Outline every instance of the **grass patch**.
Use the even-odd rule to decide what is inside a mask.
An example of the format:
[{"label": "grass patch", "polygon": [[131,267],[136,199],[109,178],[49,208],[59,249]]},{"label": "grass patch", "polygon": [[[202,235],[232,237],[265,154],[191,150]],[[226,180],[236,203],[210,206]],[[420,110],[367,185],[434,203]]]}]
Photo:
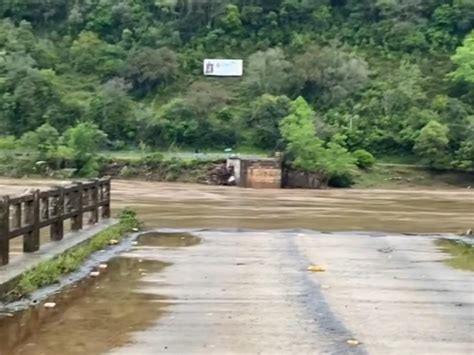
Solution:
[{"label": "grass patch", "polygon": [[3,297],[3,301],[10,302],[25,297],[40,288],[58,282],[63,275],[77,270],[85,259],[95,252],[104,248],[109,245],[110,241],[113,239],[119,240],[134,228],[138,228],[140,224],[136,216],[135,212],[129,209],[124,209],[121,214],[119,224],[111,227],[98,234],[87,242],[73,248],[61,255],[50,260],[41,263],[29,271],[23,274],[15,287]]},{"label": "grass patch", "polygon": [[454,268],[469,271],[474,271],[474,246],[464,242],[460,241],[444,239],[439,239],[441,240],[436,241],[436,245],[444,252],[449,254],[453,257],[445,262],[450,266]]},{"label": "grass patch", "polygon": [[231,154],[235,154],[241,157],[268,157],[268,152],[247,147],[235,148],[232,152],[224,152],[224,150],[200,149],[198,154],[191,150],[182,149],[166,150],[155,150],[151,149],[143,151],[137,150],[102,151],[98,154],[104,158],[112,160],[116,159],[117,160],[132,162],[137,162],[155,154],[160,154],[164,161],[176,159],[189,161],[190,160],[199,160],[208,161],[224,159],[228,158]]},{"label": "grass patch", "polygon": [[354,188],[385,188],[389,189],[416,188],[424,187],[429,188],[437,187],[441,188],[456,187],[466,187],[474,184],[474,174],[465,172],[449,171],[435,171],[425,168],[409,166],[390,166],[377,163],[374,167],[365,171],[360,170],[354,180],[355,181]]}]

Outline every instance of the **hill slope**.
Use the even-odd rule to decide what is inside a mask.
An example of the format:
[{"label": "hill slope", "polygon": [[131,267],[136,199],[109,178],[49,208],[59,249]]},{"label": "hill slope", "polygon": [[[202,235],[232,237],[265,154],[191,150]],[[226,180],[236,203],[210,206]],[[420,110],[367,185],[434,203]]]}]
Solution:
[{"label": "hill slope", "polygon": [[[47,122],[61,132],[83,121],[93,121],[108,135],[109,149],[144,144],[154,147],[170,146],[219,148],[227,146],[248,146],[265,150],[281,148],[279,121],[289,114],[292,101],[301,95],[315,110],[314,121],[318,136],[323,140],[336,142],[350,150],[365,149],[377,155],[417,155],[423,163],[438,167],[455,167],[467,170],[474,169],[474,2],[467,0],[143,0],[69,1],[65,0],[7,0],[0,5],[0,135],[21,136]],[[245,62],[245,77],[217,80],[201,76],[203,58],[213,57],[243,58]]]}]

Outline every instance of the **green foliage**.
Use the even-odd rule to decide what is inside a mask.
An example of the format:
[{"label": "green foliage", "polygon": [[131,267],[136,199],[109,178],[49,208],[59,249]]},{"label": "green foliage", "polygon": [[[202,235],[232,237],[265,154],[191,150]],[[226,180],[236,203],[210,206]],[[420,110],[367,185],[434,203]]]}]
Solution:
[{"label": "green foliage", "polygon": [[457,69],[451,75],[456,79],[465,81],[474,84],[474,30],[465,39],[462,46],[457,48],[456,54],[452,58],[453,62],[457,65]]},{"label": "green foliage", "polygon": [[274,149],[278,146],[280,139],[279,124],[281,120],[289,114],[289,111],[291,102],[289,98],[285,96],[274,96],[266,94],[258,98],[253,102],[251,104],[247,121],[246,122],[248,126],[253,127],[253,129],[250,133],[249,143],[256,147],[264,149]]},{"label": "green foliage", "polygon": [[375,164],[376,160],[374,156],[369,152],[363,149],[359,149],[353,152],[353,156],[356,160],[356,164],[359,168],[363,169],[367,169],[371,168]]},{"label": "green foliage", "polygon": [[129,231],[133,230],[134,229],[140,228],[141,224],[137,216],[137,212],[132,209],[128,207],[125,207],[120,213],[119,218],[121,226],[125,229]]},{"label": "green foliage", "polygon": [[426,124],[426,126],[421,130],[416,142],[414,149],[417,154],[429,165],[433,167],[438,168],[445,166],[445,162],[448,157],[446,153],[449,142],[448,134],[450,129],[447,126],[432,120]]},{"label": "green foliage", "polygon": [[48,159],[48,154],[56,149],[58,144],[60,135],[56,129],[47,123],[45,123],[34,131],[28,132],[22,136],[20,141],[22,146],[38,154],[36,159],[44,160]]},{"label": "green foliage", "polygon": [[51,260],[40,263],[36,267],[22,275],[22,276],[15,288],[6,295],[6,300],[11,301],[27,296],[39,288],[58,282],[63,275],[77,270],[85,259],[95,252],[108,246],[112,239],[119,240],[135,228],[139,228],[141,224],[133,210],[126,208],[121,211],[119,218],[120,223],[99,233],[86,243],[75,247],[61,255]]},{"label": "green foliage", "polygon": [[369,64],[362,58],[358,57],[355,53],[345,52],[344,50],[333,47],[317,48],[319,47],[311,47],[295,58],[296,75],[300,86],[305,96],[312,99],[319,95],[324,102],[331,103],[336,103],[343,99],[360,92],[369,82]]},{"label": "green foliage", "polygon": [[302,171],[318,173],[322,175],[328,181],[339,177],[350,183],[355,160],[347,150],[335,142],[330,142],[325,146],[323,141],[315,135],[314,119],[315,113],[304,99],[300,97],[291,104],[290,114],[281,121],[280,126],[281,134],[287,144],[286,150],[294,168]]},{"label": "green foliage", "polygon": [[454,162],[454,166],[460,169],[470,171],[474,171],[474,140],[463,142],[459,149],[456,153],[456,159]]},{"label": "green foliage", "polygon": [[437,246],[444,252],[448,253],[451,257],[447,262],[448,265],[454,268],[469,271],[474,271],[474,246],[465,242],[457,240],[441,239],[436,242]]},{"label": "green foliage", "polygon": [[74,153],[74,158],[79,161],[86,162],[89,158],[93,157],[104,144],[107,136],[105,133],[98,129],[97,125],[87,122],[80,123],[76,126],[67,130],[64,135],[64,142]]},{"label": "green foliage", "polygon": [[[279,149],[283,139],[278,128],[281,120],[289,115],[289,102],[300,96],[304,98],[311,109],[318,108],[311,120],[319,140],[309,139],[315,150],[326,152],[332,142],[351,151],[362,149],[383,154],[403,156],[412,155],[415,146],[420,157],[427,158],[422,129],[432,120],[448,127],[448,142],[432,163],[438,167],[468,169],[472,166],[470,124],[474,111],[474,3],[470,0],[434,1],[356,0],[280,0],[144,1],[116,1],[16,0],[0,2],[0,135],[19,138],[31,131],[30,139],[37,137],[37,129],[46,123],[58,131],[59,138],[52,148],[46,141],[40,150],[31,154],[30,160],[39,153],[57,167],[72,166],[83,174],[94,174],[97,165],[80,154],[72,142],[66,142],[66,131],[81,122],[92,122],[108,136],[108,149],[137,148],[141,141],[151,148],[191,147],[200,149],[244,145],[266,150]],[[203,58],[242,58],[244,62],[244,78],[209,78],[202,75]]]},{"label": "green foliage", "polygon": [[122,64],[122,54],[118,47],[112,46],[101,40],[95,32],[85,31],[80,33],[78,38],[73,42],[70,51],[70,55],[75,69],[86,74],[98,73],[100,75],[112,75],[118,72]]},{"label": "green foliage", "polygon": [[5,150],[14,150],[18,148],[18,143],[15,137],[13,136],[1,136],[0,139],[0,151]]},{"label": "green foliage", "polygon": [[243,81],[243,90],[245,90],[245,94],[253,96],[267,93],[276,95],[287,94],[291,92],[292,88],[295,84],[291,71],[292,67],[291,62],[287,60],[284,51],[280,48],[272,48],[265,51],[259,51],[251,55],[248,59],[248,67],[246,75]]},{"label": "green foliage", "polygon": [[125,77],[131,81],[138,92],[145,94],[159,85],[164,85],[169,84],[176,78],[178,71],[178,67],[176,55],[170,48],[166,48],[154,49],[145,47],[132,50],[128,56],[124,72]]}]

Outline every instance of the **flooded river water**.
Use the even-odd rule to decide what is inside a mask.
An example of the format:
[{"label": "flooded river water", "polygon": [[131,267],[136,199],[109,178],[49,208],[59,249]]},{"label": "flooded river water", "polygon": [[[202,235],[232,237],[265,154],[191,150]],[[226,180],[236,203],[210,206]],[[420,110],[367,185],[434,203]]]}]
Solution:
[{"label": "flooded river water", "polygon": [[[323,231],[370,231],[412,233],[455,233],[473,227],[474,215],[474,189],[394,190],[355,190],[351,189],[313,190],[260,190],[187,184],[164,183],[131,181],[113,181],[113,207],[116,211],[126,206],[130,206],[137,210],[148,227],[193,228],[238,228],[261,229],[284,229],[299,228]],[[42,180],[16,180],[0,179],[0,194],[20,192],[26,187],[45,187],[57,182]]]},{"label": "flooded river water", "polygon": [[[339,293],[355,270],[359,288],[364,282],[366,273],[378,271],[379,283],[386,282],[381,292],[393,292],[406,284],[392,284],[400,281],[385,274],[404,268],[409,254],[411,268],[424,268],[408,270],[409,286],[415,285],[421,272],[433,276],[433,287],[441,283],[436,279],[445,269],[438,261],[444,257],[433,250],[431,240],[413,238],[416,243],[408,247],[411,237],[402,236],[391,239],[334,235],[335,239],[289,232],[267,232],[273,230],[308,229],[319,231],[361,231],[414,234],[456,233],[474,227],[474,191],[467,189],[414,190],[258,190],[211,186],[131,181],[113,181],[113,208],[116,212],[126,206],[134,207],[148,228],[200,228],[208,230],[206,243],[198,247],[198,239],[157,239],[151,234],[129,252],[111,261],[107,272],[98,279],[88,279],[52,298],[58,305],[56,309],[48,311],[39,305],[10,319],[0,317],[0,355],[23,354],[102,354],[110,351],[121,354],[181,353],[156,348],[157,344],[165,344],[178,331],[187,327],[190,317],[196,322],[196,330],[204,320],[203,330],[182,342],[178,337],[169,343],[190,345],[188,350],[207,343],[207,335],[222,334],[215,340],[224,350],[232,342],[244,348],[250,343],[238,335],[247,328],[247,318],[278,325],[278,333],[265,334],[269,343],[293,337],[298,327],[299,345],[312,338],[315,342],[305,344],[313,350],[318,345],[312,327],[300,328],[301,319],[286,312],[295,306],[304,321],[310,309],[316,307],[335,324],[336,334],[333,340],[339,345],[353,331],[363,336],[363,329],[358,329],[358,319],[372,313],[373,329],[381,329],[375,310],[362,308],[365,312],[345,318],[351,329],[338,324],[324,304],[315,304],[311,295],[315,286],[299,276],[307,263],[322,260],[336,271],[325,283],[338,286],[325,295],[339,313],[345,315],[345,307],[336,300],[348,292]],[[43,180],[16,180],[0,179],[0,194],[21,192],[27,187],[44,188],[58,182]],[[462,292],[471,281],[453,270],[443,281],[456,279]],[[352,266],[328,255],[339,255],[342,249],[346,260],[354,258]],[[226,228],[235,230],[225,238],[211,231]],[[298,353],[297,343],[282,343],[282,348]],[[460,314],[449,311],[445,317],[450,321],[459,321]],[[393,259],[386,259],[382,251],[398,250]],[[350,240],[356,241],[349,253],[338,240],[344,237],[344,245],[350,246]],[[426,316],[427,324],[438,318],[436,311]],[[261,230],[263,232],[236,232],[236,228]],[[401,309],[409,316],[418,305],[416,298],[413,309]],[[276,312],[283,318],[275,323],[270,316]],[[427,286],[420,284],[419,296],[427,292]],[[463,304],[469,310],[474,309],[466,297]],[[425,266],[427,255],[435,273]],[[137,346],[119,350],[131,342]],[[324,252],[314,256],[305,253],[316,253],[325,248]],[[255,291],[258,297],[245,299]],[[202,352],[213,353],[209,348],[201,348]],[[266,312],[266,304],[272,304],[271,311]],[[263,309],[262,318],[253,317]],[[361,305],[371,304],[363,297]],[[164,317],[165,327],[158,326]],[[250,353],[259,347],[248,347]],[[19,244],[12,248],[19,252]],[[400,308],[393,308],[393,312],[400,312]],[[366,251],[368,256],[357,256]],[[430,301],[423,295],[422,302]]]}]

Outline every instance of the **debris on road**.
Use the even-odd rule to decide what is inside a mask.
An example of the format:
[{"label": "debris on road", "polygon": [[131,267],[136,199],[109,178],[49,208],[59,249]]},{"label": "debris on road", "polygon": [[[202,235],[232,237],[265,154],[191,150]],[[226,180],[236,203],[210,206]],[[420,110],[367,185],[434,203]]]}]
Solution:
[{"label": "debris on road", "polygon": [[353,339],[349,339],[348,341],[347,339],[347,342],[349,345],[356,346],[360,344],[361,343],[357,340]]},{"label": "debris on road", "polygon": [[118,240],[114,239],[112,239],[109,241],[109,245],[117,245],[118,244]]},{"label": "debris on road", "polygon": [[98,277],[100,274],[100,272],[98,271],[92,271],[90,274],[91,277]]},{"label": "debris on road", "polygon": [[103,263],[99,265],[99,269],[103,269],[101,270],[107,269],[108,265],[104,263]]},{"label": "debris on road", "polygon": [[308,271],[317,272],[323,272],[327,271],[321,266],[317,265],[312,265],[307,268]]},{"label": "debris on road", "polygon": [[56,304],[55,302],[48,302],[44,304],[44,307],[47,308],[53,308],[57,305]]}]

